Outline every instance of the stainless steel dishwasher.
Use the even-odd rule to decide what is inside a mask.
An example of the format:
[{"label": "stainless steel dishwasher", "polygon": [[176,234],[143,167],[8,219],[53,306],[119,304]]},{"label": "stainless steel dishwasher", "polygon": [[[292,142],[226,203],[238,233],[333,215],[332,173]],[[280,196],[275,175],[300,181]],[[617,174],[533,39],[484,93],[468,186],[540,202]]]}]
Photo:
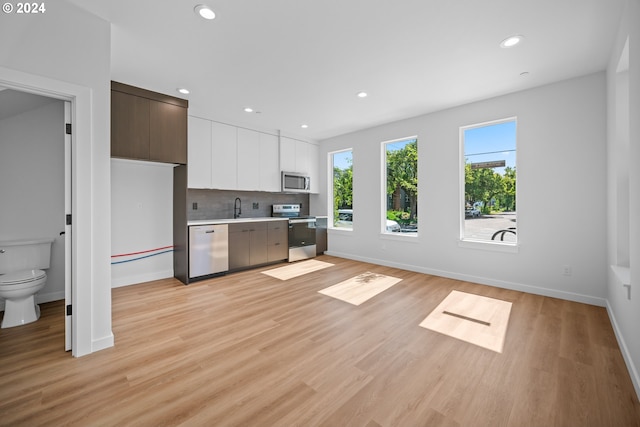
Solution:
[{"label": "stainless steel dishwasher", "polygon": [[211,225],[189,226],[189,278],[195,278],[217,274],[226,272],[229,268],[228,243],[228,224],[220,224],[218,225]]}]

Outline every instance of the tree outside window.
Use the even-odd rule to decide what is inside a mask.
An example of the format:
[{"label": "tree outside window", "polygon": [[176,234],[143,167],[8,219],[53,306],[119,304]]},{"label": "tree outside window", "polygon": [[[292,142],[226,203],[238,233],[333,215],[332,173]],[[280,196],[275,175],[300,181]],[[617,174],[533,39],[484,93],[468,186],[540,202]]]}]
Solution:
[{"label": "tree outside window", "polygon": [[330,153],[330,158],[332,166],[333,177],[332,184],[332,199],[333,227],[340,228],[351,230],[353,227],[353,159],[351,150]]},{"label": "tree outside window", "polygon": [[385,202],[385,232],[417,232],[418,226],[417,200],[418,194],[418,163],[417,138],[413,137],[391,141],[383,142],[383,150],[385,158],[385,185],[386,189]]},{"label": "tree outside window", "polygon": [[515,243],[517,230],[516,225],[516,119],[508,119],[488,124],[475,125],[463,128],[461,133],[464,159],[464,183],[462,240],[492,241],[499,243]]}]

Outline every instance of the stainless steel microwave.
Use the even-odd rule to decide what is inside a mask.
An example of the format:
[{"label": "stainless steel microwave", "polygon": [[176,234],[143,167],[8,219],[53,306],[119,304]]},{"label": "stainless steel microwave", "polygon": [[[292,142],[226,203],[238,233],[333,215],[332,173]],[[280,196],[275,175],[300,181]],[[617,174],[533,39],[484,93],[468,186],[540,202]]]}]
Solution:
[{"label": "stainless steel microwave", "polygon": [[282,192],[310,192],[310,177],[302,173],[288,172],[282,171]]}]

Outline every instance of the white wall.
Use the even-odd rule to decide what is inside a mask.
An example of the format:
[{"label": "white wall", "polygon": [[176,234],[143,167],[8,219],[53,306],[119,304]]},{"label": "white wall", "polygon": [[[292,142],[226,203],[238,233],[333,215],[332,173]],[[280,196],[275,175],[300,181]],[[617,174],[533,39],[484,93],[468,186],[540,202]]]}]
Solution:
[{"label": "white wall", "polygon": [[[2,199],[0,210],[0,240],[15,240],[44,237],[56,239],[52,245],[51,264],[47,272],[47,281],[44,288],[36,296],[36,302],[45,302],[64,299],[64,267],[64,248],[65,238],[58,233],[64,231],[65,217],[64,202],[65,198],[64,185],[64,102],[53,99],[51,103],[32,110],[0,121],[0,192]],[[0,301],[0,309],[4,308],[4,301]]]},{"label": "white wall", "polygon": [[[353,232],[329,230],[329,253],[336,255],[476,282],[605,306],[607,269],[606,264],[606,149],[606,116],[605,73],[599,73],[381,126],[323,141],[320,146],[321,180],[327,181],[327,152],[353,147],[354,193],[354,210],[358,213]],[[459,169],[459,127],[513,116],[517,116],[518,184],[518,253],[508,253],[461,247],[459,243],[460,194]],[[381,142],[418,134],[419,170],[419,235],[416,239],[380,236],[381,198]],[[327,213],[326,194],[311,199],[313,214]],[[562,265],[572,266],[572,276],[563,276]]]},{"label": "white wall", "polygon": [[[112,255],[129,254],[173,245],[173,165],[157,163],[111,159],[111,180]],[[155,251],[149,253],[112,258],[112,262],[128,261],[111,266],[112,287],[116,287],[165,278],[173,277],[173,254],[162,251]],[[153,254],[159,254],[141,259],[136,258]]]},{"label": "white wall", "polygon": [[114,345],[111,327],[110,223],[110,24],[62,0],[47,6],[46,14],[20,17],[14,14],[0,16],[0,77],[0,84],[27,91],[44,91],[53,96],[64,98],[70,97],[74,107],[73,168],[73,270],[72,275],[76,288],[73,298],[74,325],[73,352],[76,357]]},{"label": "white wall", "polygon": [[[638,165],[640,158],[640,76],[640,0],[628,0],[627,9],[623,15],[617,39],[613,47],[607,71],[608,100],[607,107],[608,133],[607,137],[608,161],[608,218],[607,222],[608,238],[608,264],[626,267],[630,275],[631,299],[619,276],[608,270],[607,307],[624,357],[637,393],[640,398],[640,334],[637,329],[640,323],[640,226],[640,172]],[[628,51],[623,50],[628,39]]]}]

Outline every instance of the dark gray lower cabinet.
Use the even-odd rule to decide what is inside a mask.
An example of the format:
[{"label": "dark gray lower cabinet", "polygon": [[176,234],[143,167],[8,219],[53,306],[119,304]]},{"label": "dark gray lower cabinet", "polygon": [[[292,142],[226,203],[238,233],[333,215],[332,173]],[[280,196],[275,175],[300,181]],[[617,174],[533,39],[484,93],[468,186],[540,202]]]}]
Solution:
[{"label": "dark gray lower cabinet", "polygon": [[228,228],[229,236],[229,269],[233,270],[250,266],[250,240],[249,229],[246,223],[230,223]]},{"label": "dark gray lower cabinet", "polygon": [[324,254],[328,247],[327,232],[327,217],[316,217],[316,254],[319,255]]},{"label": "dark gray lower cabinet", "polygon": [[249,267],[249,247],[252,243],[249,239],[249,229],[245,224],[239,223],[229,224],[229,270],[235,270],[239,268]]},{"label": "dark gray lower cabinet", "polygon": [[288,221],[255,221],[253,222],[229,223],[229,270],[236,270],[288,258],[288,246],[287,241],[288,225]]},{"label": "dark gray lower cabinet", "polygon": [[268,259],[267,254],[267,222],[254,222],[250,224],[250,230],[249,234],[250,238],[249,259],[250,265],[257,265],[266,263]]},{"label": "dark gray lower cabinet", "polygon": [[282,221],[274,221],[268,223],[268,240],[267,244],[268,248],[268,262],[278,261],[288,259],[288,220]]}]

